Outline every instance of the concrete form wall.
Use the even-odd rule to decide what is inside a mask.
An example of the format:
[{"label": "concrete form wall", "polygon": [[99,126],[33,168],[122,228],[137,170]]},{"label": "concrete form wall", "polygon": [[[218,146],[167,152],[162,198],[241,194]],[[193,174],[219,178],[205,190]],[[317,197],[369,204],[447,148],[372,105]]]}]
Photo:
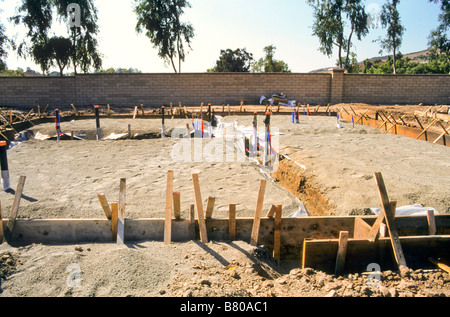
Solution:
[{"label": "concrete form wall", "polygon": [[202,73],[172,74],[121,74],[81,75],[76,77],[54,78],[0,78],[0,106],[29,106],[44,105],[59,106],[105,104],[129,106],[143,104],[147,106],[158,106],[181,102],[186,106],[198,106],[201,102],[219,105],[225,104],[236,105],[243,99],[247,100],[252,104],[258,104],[262,95],[269,96],[274,93],[285,93],[289,99],[304,103],[325,105],[329,103],[352,102],[360,102],[378,104],[404,104],[409,103],[450,104],[450,75],[359,75],[345,74],[338,68],[328,73],[314,74],[248,74],[226,73],[222,74]]}]

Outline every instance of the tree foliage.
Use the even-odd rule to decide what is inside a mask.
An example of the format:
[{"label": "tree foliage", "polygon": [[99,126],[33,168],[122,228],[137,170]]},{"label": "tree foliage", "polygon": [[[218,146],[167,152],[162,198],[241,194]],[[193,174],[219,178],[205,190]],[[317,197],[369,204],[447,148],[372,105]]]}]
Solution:
[{"label": "tree foliage", "polygon": [[398,50],[402,43],[402,39],[405,29],[402,25],[399,12],[397,7],[401,0],[388,0],[388,2],[383,5],[381,15],[380,17],[383,28],[386,28],[387,33],[385,38],[379,40],[382,48],[392,52],[393,68],[393,73],[396,74],[397,72],[396,61],[396,57]]},{"label": "tree foliage", "polygon": [[252,68],[254,72],[263,72],[270,73],[268,72],[279,73],[287,73],[291,72],[289,68],[288,64],[281,60],[276,60],[274,57],[276,49],[275,45],[269,45],[264,48],[265,57],[260,59],[254,64]]},{"label": "tree foliage", "polygon": [[[441,13],[439,16],[439,24],[437,28],[432,31],[428,39],[429,41],[428,43],[430,51],[430,60],[438,62],[439,61],[445,61],[450,62],[450,37],[449,33],[450,29],[450,0],[441,0]],[[430,2],[438,2],[435,0],[430,0]]]},{"label": "tree foliage", "polygon": [[[354,35],[360,41],[368,32],[368,16],[363,5],[362,0],[307,0],[307,3],[313,8],[314,12],[313,35],[318,37],[320,44],[319,50],[324,54],[328,56],[332,55],[335,48],[338,50],[338,63],[339,67],[347,69],[351,62],[351,48],[353,45]],[[345,59],[342,57],[346,53]]]},{"label": "tree foliage", "polygon": [[102,63],[101,55],[98,50],[98,45],[96,37],[99,31],[97,24],[97,11],[92,0],[22,0],[17,9],[18,14],[10,19],[17,25],[22,23],[27,29],[26,37],[18,46],[18,54],[23,57],[30,56],[40,67],[43,73],[46,74],[55,56],[51,51],[50,39],[48,35],[51,29],[55,12],[58,20],[68,22],[69,14],[66,7],[71,3],[75,3],[79,5],[81,9],[81,26],[67,31],[73,36],[73,55],[71,58],[73,64],[75,75],[77,71],[78,64],[82,71],[86,73],[93,67],[100,70]]},{"label": "tree foliage", "polygon": [[213,68],[208,70],[208,72],[250,72],[253,61],[253,54],[248,53],[246,49],[239,49],[233,50],[229,49],[225,50],[221,50],[219,60],[216,61],[216,66]]},{"label": "tree foliage", "polygon": [[[428,62],[424,62],[413,60],[411,58],[403,56],[401,53],[397,53],[395,60],[397,74],[448,74],[450,71],[450,62],[445,59],[436,59]],[[363,66],[362,73],[373,74],[392,74],[394,69],[394,59],[390,56],[388,56],[387,60],[383,61],[381,59],[369,60],[368,59],[363,62]],[[422,56],[422,59],[427,59],[427,56]]]},{"label": "tree foliage", "polygon": [[69,63],[74,53],[74,47],[70,39],[62,37],[54,37],[49,40],[48,46],[49,44],[49,49],[52,61],[56,63],[60,71],[60,76],[63,77],[63,72],[66,67]]},{"label": "tree foliage", "polygon": [[[154,47],[158,49],[158,56],[164,60],[166,64],[171,64],[175,72],[181,72],[181,63],[185,61],[186,53],[185,45],[191,50],[191,42],[194,36],[194,27],[189,23],[185,23],[180,20],[185,8],[191,7],[190,3],[185,0],[136,0],[136,5],[134,10],[138,18],[136,28],[137,33],[145,32],[145,34],[150,40]],[[178,69],[174,63],[178,57]]]}]

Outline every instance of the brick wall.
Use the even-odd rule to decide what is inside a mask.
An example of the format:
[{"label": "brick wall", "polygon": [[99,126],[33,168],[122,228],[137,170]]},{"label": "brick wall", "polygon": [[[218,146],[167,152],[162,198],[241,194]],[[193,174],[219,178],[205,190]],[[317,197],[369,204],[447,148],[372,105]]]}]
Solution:
[{"label": "brick wall", "polygon": [[351,74],[344,75],[344,90],[342,102],[359,102],[377,104],[416,104],[420,103],[427,104],[450,104],[450,75],[373,75]]},{"label": "brick wall", "polygon": [[446,75],[361,75],[345,74],[340,70],[333,70],[328,73],[312,74],[248,74],[226,73],[222,74],[212,73],[164,74],[120,74],[80,75],[76,77],[54,78],[0,78],[0,106],[29,106],[44,105],[59,106],[105,104],[129,106],[143,104],[147,106],[158,106],[181,102],[187,106],[198,105],[202,102],[207,103],[237,105],[242,98],[256,105],[262,95],[268,97],[275,93],[285,93],[289,99],[304,103],[325,105],[329,103],[350,102],[361,102],[379,104],[404,104],[409,103],[450,104],[450,76]]}]

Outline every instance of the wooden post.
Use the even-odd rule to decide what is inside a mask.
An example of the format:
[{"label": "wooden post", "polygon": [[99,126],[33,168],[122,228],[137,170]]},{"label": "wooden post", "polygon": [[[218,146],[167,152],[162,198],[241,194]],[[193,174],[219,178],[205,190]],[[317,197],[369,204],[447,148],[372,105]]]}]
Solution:
[{"label": "wooden post", "polygon": [[435,235],[437,230],[436,227],[434,211],[432,210],[428,210],[427,213],[427,218],[429,229],[429,234],[431,235]]},{"label": "wooden post", "polygon": [[117,236],[117,244],[121,245],[125,242],[124,238],[125,222],[125,216],[126,194],[126,179],[122,178],[120,181],[119,203],[118,215]]},{"label": "wooden post", "polygon": [[131,129],[131,124],[128,124],[128,138],[131,139],[132,138]]},{"label": "wooden post", "polygon": [[407,266],[407,264],[403,252],[399,238],[397,229],[395,224],[395,220],[393,216],[390,203],[388,198],[386,189],[381,173],[375,173],[376,182],[377,182],[382,203],[382,207],[381,211],[384,215],[388,229],[389,229],[390,237],[396,261],[399,266]]},{"label": "wooden post", "polygon": [[340,233],[339,240],[339,246],[337,254],[335,271],[335,275],[339,275],[343,272],[345,265],[345,261],[347,250],[347,244],[348,240],[349,232],[345,231],[341,231]]},{"label": "wooden post", "polygon": [[111,210],[106,198],[104,194],[100,193],[98,194],[97,194],[99,201],[102,207],[106,217],[107,217],[107,219],[111,220]]},{"label": "wooden post", "polygon": [[111,105],[107,104],[107,116],[110,116],[111,114],[110,106]]},{"label": "wooden post", "polygon": [[190,224],[194,224],[195,220],[195,204],[191,204],[190,206],[189,215],[189,222]]},{"label": "wooden post", "polygon": [[230,204],[229,207],[229,231],[228,229],[229,235],[229,241],[234,241],[236,238],[236,204]]},{"label": "wooden post", "polygon": [[276,205],[272,205],[267,215],[265,216],[268,218],[273,218],[273,217],[276,213],[277,207]]},{"label": "wooden post", "polygon": [[165,209],[165,217],[164,236],[164,240],[165,244],[169,244],[171,243],[172,219],[172,214],[173,192],[173,176],[174,172],[172,171],[168,171],[167,178],[166,200]]},{"label": "wooden post", "polygon": [[1,245],[4,241],[4,229],[3,218],[1,212],[1,201],[0,203],[0,243]]},{"label": "wooden post", "polygon": [[119,203],[117,202],[112,202],[111,205],[111,224],[112,236],[113,242],[116,242],[117,240],[118,228],[118,217]]},{"label": "wooden post", "polygon": [[24,176],[20,176],[15,194],[14,200],[12,205],[11,208],[9,218],[5,232],[4,236],[7,241],[10,242],[12,238],[14,226],[15,226],[15,222],[17,217],[23,190],[24,188],[26,177]]},{"label": "wooden post", "polygon": [[174,192],[173,195],[173,202],[174,212],[174,216],[176,220],[180,220],[181,218],[181,193],[179,192]]},{"label": "wooden post", "polygon": [[138,108],[136,105],[134,109],[133,120],[136,119],[137,114],[138,110]]},{"label": "wooden post", "polygon": [[76,108],[72,103],[71,106],[73,109],[76,116],[79,116],[80,114]]},{"label": "wooden post", "polygon": [[274,223],[274,246],[273,255],[274,259],[276,259],[278,263],[278,267],[280,265],[281,255],[281,239],[282,219],[282,205],[278,205],[276,209]]},{"label": "wooden post", "polygon": [[143,118],[145,115],[144,106],[145,105],[141,104],[141,109]]},{"label": "wooden post", "polygon": [[266,184],[266,180],[261,180],[260,185],[260,189],[258,195],[257,204],[256,208],[254,221],[253,224],[251,236],[251,240],[250,242],[252,246],[256,246],[258,244],[260,225],[261,218],[265,192]]},{"label": "wooden post", "polygon": [[1,173],[1,177],[2,189],[5,191],[11,189],[10,182],[9,168],[8,164],[7,153],[7,142],[5,141],[0,141],[0,159]]},{"label": "wooden post", "polygon": [[206,214],[206,219],[211,219],[212,217],[214,206],[216,198],[214,197],[209,197],[208,200]]},{"label": "wooden post", "polygon": [[201,194],[199,182],[199,175],[197,174],[192,174],[194,189],[196,205],[198,216],[198,221],[200,233],[200,239],[202,243],[206,243],[208,242],[206,226],[205,220],[203,212],[203,208]]}]

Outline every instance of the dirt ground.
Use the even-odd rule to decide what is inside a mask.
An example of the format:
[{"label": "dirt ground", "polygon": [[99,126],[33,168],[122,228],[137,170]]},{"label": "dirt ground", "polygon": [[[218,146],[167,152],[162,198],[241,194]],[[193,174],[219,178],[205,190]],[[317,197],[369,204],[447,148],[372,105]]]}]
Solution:
[{"label": "dirt ground", "polygon": [[[279,268],[264,246],[252,247],[246,241],[200,243],[196,241],[166,245],[161,242],[145,241],[118,246],[114,244],[92,244],[49,246],[36,244],[15,248],[5,243],[0,246],[1,297],[267,297],[441,297],[450,295],[450,275],[440,270],[404,270],[402,278],[398,272],[389,271],[374,275],[358,273],[338,277],[309,269],[299,269],[301,263],[283,262]],[[238,203],[238,217],[253,217],[259,182],[264,177],[259,167],[250,161],[229,163],[172,162],[168,153],[178,140],[147,139],[116,141],[47,141],[33,140],[18,145],[8,152],[12,186],[15,187],[19,175],[28,176],[18,217],[27,218],[100,218],[104,216],[96,194],[103,191],[110,202],[118,200],[119,178],[127,178],[127,196],[126,217],[163,218],[167,169],[175,170],[174,188],[181,192],[183,217],[187,217],[188,206],[194,201],[191,177],[193,171],[200,172],[203,201],[209,196],[217,197],[214,217],[227,217],[228,204]],[[336,118],[320,117],[302,117],[299,124],[292,124],[289,117],[273,116],[272,129],[279,128],[280,153],[287,155],[305,181],[303,185],[313,188],[316,195],[311,201],[298,190],[282,188],[282,181],[273,174],[273,182],[269,182],[264,208],[268,210],[271,204],[282,204],[285,216],[299,209],[299,197],[311,213],[345,215],[365,212],[369,208],[381,206],[373,175],[375,171],[382,172],[391,200],[398,200],[398,206],[416,204],[434,208],[440,213],[449,213],[450,163],[450,148],[398,136],[388,135],[375,129],[343,122],[343,129],[336,128]],[[102,119],[102,136],[112,133],[126,133],[130,123],[133,133],[159,132],[160,121],[121,119],[110,123]],[[62,131],[96,135],[91,121],[63,122]],[[235,122],[242,127],[249,127],[253,118],[233,116],[224,119],[225,124]],[[12,203],[13,195],[1,191],[0,196],[4,218]],[[183,127],[191,120],[167,120],[166,128]],[[54,128],[53,124],[32,129],[50,133]],[[322,208],[314,209],[320,199]]]}]

